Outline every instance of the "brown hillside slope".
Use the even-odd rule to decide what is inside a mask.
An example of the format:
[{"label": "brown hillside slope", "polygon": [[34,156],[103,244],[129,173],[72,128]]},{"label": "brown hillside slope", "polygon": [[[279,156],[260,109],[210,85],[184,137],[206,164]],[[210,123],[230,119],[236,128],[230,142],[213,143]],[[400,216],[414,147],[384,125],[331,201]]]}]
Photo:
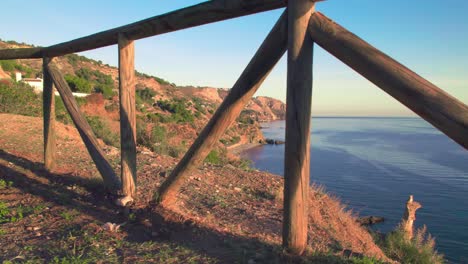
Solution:
[{"label": "brown hillside slope", "polygon": [[[31,208],[19,219],[1,225],[0,258],[11,259],[19,255],[26,259],[50,260],[65,257],[96,257],[107,262],[140,263],[156,262],[167,263],[193,262],[198,263],[248,263],[297,263],[307,260],[311,263],[338,263],[335,255],[349,254],[385,257],[366,230],[360,227],[339,201],[327,195],[319,188],[311,188],[309,243],[308,251],[323,252],[315,255],[307,254],[304,258],[296,259],[285,256],[280,250],[282,211],[281,194],[282,178],[271,174],[257,171],[247,171],[231,166],[204,166],[195,171],[182,189],[179,201],[173,207],[162,210],[151,205],[153,191],[158,187],[177,160],[166,156],[160,156],[141,148],[138,154],[138,201],[127,211],[123,212],[113,205],[101,190],[96,193],[96,171],[74,127],[57,124],[57,169],[50,173],[41,170],[42,150],[42,119],[8,114],[0,114],[0,178],[6,182],[12,182],[12,186],[0,190],[0,199],[11,211],[11,216],[21,208]],[[104,147],[114,168],[118,171],[119,154],[116,148]],[[126,223],[117,233],[105,231],[102,226],[105,222]]]}]

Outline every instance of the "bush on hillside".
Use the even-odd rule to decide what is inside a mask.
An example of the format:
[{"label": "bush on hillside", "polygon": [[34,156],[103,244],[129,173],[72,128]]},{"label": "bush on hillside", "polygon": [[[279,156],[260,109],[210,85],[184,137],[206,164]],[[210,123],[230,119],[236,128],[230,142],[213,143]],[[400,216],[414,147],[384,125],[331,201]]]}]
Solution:
[{"label": "bush on hillside", "polygon": [[97,70],[91,70],[87,68],[81,68],[75,72],[77,77],[87,81],[91,87],[91,91],[98,93],[102,93],[105,98],[109,98],[113,96],[114,82],[111,76],[103,73]]},{"label": "bush on hillside", "polygon": [[25,83],[12,83],[8,81],[0,81],[0,112],[5,113],[9,113],[30,116],[42,116],[42,100],[41,96],[34,93],[33,88]]},{"label": "bush on hillside", "polygon": [[87,116],[86,118],[93,131],[97,137],[102,139],[103,140],[105,144],[110,145],[115,147],[119,147],[120,145],[120,136],[119,134],[112,131],[109,126],[104,120],[97,116]]},{"label": "bush on hillside", "polygon": [[137,144],[144,146],[148,148],[152,151],[159,154],[164,155],[168,155],[172,157],[179,157],[185,149],[183,145],[175,145],[169,144],[169,137],[165,127],[158,125],[154,125],[148,133],[146,128],[146,124],[147,123],[138,118],[137,123]]},{"label": "bush on hillside", "polygon": [[385,239],[379,243],[387,256],[394,260],[404,263],[423,264],[432,264],[445,263],[443,256],[436,251],[435,246],[435,241],[427,231],[425,226],[422,228],[417,230],[413,239],[409,241],[405,239],[405,231],[400,227],[396,230],[386,235]]},{"label": "bush on hillside", "polygon": [[159,108],[164,111],[171,113],[170,119],[164,120],[166,121],[178,123],[193,123],[194,121],[194,116],[190,110],[188,110],[188,106],[185,100],[180,99],[176,99],[172,101],[166,100],[160,100],[156,103]]},{"label": "bush on hillside", "polygon": [[4,71],[12,73],[12,78],[15,79],[15,77],[13,73],[16,71],[22,72],[24,76],[22,77],[31,78],[36,77],[35,75],[39,72],[35,72],[34,69],[30,68],[30,67],[19,64],[16,60],[0,60],[0,65],[1,67]]},{"label": "bush on hillside", "polygon": [[73,92],[87,93],[91,93],[92,89],[92,85],[90,82],[83,78],[77,76],[69,75],[71,74],[66,74],[64,77],[70,88]]},{"label": "bush on hillside", "polygon": [[146,103],[152,105],[154,101],[153,102],[153,98],[156,94],[156,92],[151,89],[147,87],[143,88],[145,89],[140,89],[136,91],[136,100],[138,104]]},{"label": "bush on hillside", "polygon": [[110,98],[114,95],[113,88],[114,87],[106,85],[98,84],[97,84],[94,89],[94,92],[104,94],[102,95],[106,98]]}]

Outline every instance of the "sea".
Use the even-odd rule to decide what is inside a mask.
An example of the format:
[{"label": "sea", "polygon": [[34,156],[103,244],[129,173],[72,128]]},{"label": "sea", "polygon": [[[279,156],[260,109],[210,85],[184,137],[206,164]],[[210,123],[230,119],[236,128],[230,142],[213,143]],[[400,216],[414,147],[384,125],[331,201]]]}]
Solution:
[{"label": "sea", "polygon": [[[409,195],[414,195],[414,200],[422,203],[422,208],[417,211],[415,223],[416,227],[426,226],[430,234],[435,237],[437,250],[445,255],[446,259],[452,263],[468,263],[468,151],[463,148],[421,118],[411,117],[406,118],[374,117],[313,117],[311,124],[311,169],[310,182],[324,186],[327,192],[340,198],[352,210],[362,216],[383,216],[386,222],[372,226],[376,231],[388,232],[396,228],[402,217]],[[251,160],[254,168],[280,175],[284,173],[284,153],[285,145],[263,145],[243,152],[242,156]],[[264,136],[272,139],[285,140],[285,121],[275,121],[262,124]]]}]

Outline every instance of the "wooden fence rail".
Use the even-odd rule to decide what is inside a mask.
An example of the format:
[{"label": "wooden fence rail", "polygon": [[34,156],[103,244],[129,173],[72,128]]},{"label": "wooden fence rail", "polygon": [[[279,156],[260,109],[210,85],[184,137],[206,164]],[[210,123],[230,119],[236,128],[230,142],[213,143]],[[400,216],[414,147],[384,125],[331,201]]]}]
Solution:
[{"label": "wooden fence rail", "polygon": [[118,43],[118,37],[119,33],[123,33],[130,40],[135,40],[188,28],[256,13],[280,8],[286,6],[287,0],[212,0],[164,14],[156,16],[130,24],[66,42],[43,48],[13,49],[0,50],[0,60],[11,59],[20,59],[50,57],[60,56],[72,53],[85,51],[116,44]]},{"label": "wooden fence rail", "polygon": [[309,31],[312,38],[316,43],[352,68],[437,128],[466,149],[468,149],[468,106],[458,100],[396,61],[329,19],[321,13],[315,13],[310,20]]}]

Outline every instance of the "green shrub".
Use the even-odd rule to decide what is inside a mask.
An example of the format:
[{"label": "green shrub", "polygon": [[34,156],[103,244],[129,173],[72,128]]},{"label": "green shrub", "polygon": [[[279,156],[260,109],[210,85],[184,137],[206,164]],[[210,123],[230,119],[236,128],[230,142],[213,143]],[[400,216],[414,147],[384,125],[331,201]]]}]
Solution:
[{"label": "green shrub", "polygon": [[172,101],[165,100],[161,100],[157,101],[157,106],[162,110],[171,113],[171,117],[167,121],[178,123],[193,123],[194,121],[194,117],[190,110],[188,110],[188,107],[186,101],[182,99],[176,99]]},{"label": "green shrub", "polygon": [[91,93],[92,89],[92,84],[87,80],[83,78],[77,76],[69,75],[71,74],[66,74],[64,77],[66,82],[67,82],[73,92],[90,93]]},{"label": "green shrub", "polygon": [[140,77],[149,78],[153,78],[155,80],[159,83],[165,85],[171,85],[175,86],[175,84],[169,82],[161,78],[154,76],[153,76],[143,73],[136,71],[135,72],[136,76]]},{"label": "green shrub", "polygon": [[148,148],[152,151],[159,154],[164,155],[168,155],[172,157],[179,157],[180,155],[186,148],[182,145],[172,145],[168,143],[168,134],[164,126],[154,125],[149,133],[146,130],[146,124],[144,120],[138,119],[137,122],[137,144],[144,146]]},{"label": "green shrub", "polygon": [[223,163],[223,159],[220,154],[217,150],[212,150],[207,156],[205,159],[205,162],[208,163],[216,165],[221,165]]},{"label": "green shrub", "polygon": [[144,89],[137,90],[136,93],[136,98],[137,103],[147,103],[151,105],[153,104],[153,99],[152,99],[156,94],[156,92],[149,88],[145,87]]},{"label": "green shrub", "polygon": [[381,246],[387,256],[402,263],[423,264],[431,264],[444,263],[444,258],[435,249],[435,240],[430,236],[432,235],[426,233],[427,230],[425,226],[422,228],[417,230],[413,239],[409,241],[405,238],[405,233],[400,226],[397,230],[387,234]]},{"label": "green shrub", "polygon": [[23,73],[24,77],[29,78],[37,77],[36,76],[37,72],[33,69],[27,66],[20,64],[15,60],[0,60],[0,65],[3,70],[7,72],[11,72],[12,73],[11,78],[15,79],[14,71],[18,71]]},{"label": "green shrub", "polygon": [[15,70],[16,69],[15,66],[17,65],[15,60],[1,60],[0,63],[0,65],[4,71],[10,72]]},{"label": "green shrub", "polygon": [[97,84],[94,89],[94,92],[103,94],[104,97],[109,99],[110,98],[114,95],[113,88],[113,86],[101,84]]},{"label": "green shrub", "polygon": [[91,127],[98,138],[100,138],[108,145],[114,146],[115,147],[119,147],[120,145],[120,136],[118,133],[114,133],[110,128],[108,124],[99,117],[97,116],[87,116],[86,118]]},{"label": "green shrub", "polygon": [[42,99],[40,95],[34,93],[33,88],[28,85],[24,83],[18,83],[0,82],[0,112],[16,114],[30,116],[42,116]]}]

